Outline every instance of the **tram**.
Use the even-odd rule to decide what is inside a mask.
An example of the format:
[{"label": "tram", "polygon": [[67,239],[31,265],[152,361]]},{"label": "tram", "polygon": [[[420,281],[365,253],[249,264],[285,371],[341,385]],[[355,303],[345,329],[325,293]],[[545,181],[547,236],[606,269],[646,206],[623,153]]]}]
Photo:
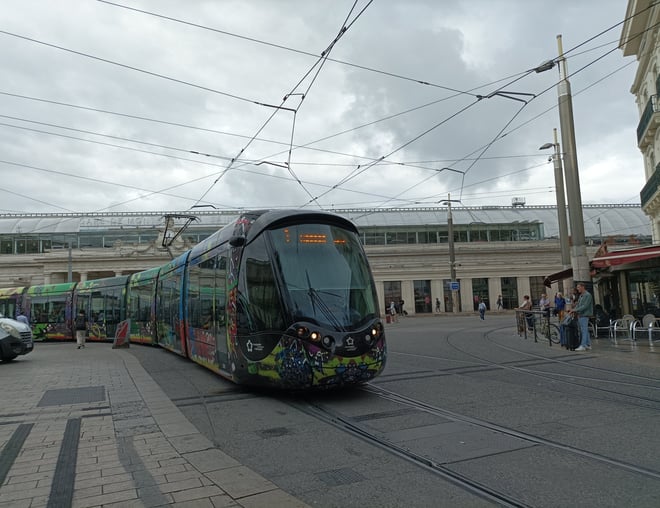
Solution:
[{"label": "tram", "polygon": [[378,375],[384,368],[387,354],[385,336],[372,275],[354,225],[342,217],[327,212],[294,210],[244,212],[234,221],[165,265],[130,275],[68,284],[57,284],[0,290],[0,307],[26,313],[36,331],[35,340],[73,340],[72,319],[82,308],[90,321],[90,340],[111,340],[121,323],[127,325],[130,342],[156,345],[187,358],[238,384],[289,389],[330,388],[364,383]]}]

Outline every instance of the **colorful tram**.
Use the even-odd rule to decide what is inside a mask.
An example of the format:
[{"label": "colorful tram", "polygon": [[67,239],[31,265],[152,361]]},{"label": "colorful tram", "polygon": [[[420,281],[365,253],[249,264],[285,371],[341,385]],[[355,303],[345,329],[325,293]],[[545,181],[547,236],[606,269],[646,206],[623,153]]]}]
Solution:
[{"label": "colorful tram", "polygon": [[90,321],[90,341],[113,340],[118,325],[128,325],[130,342],[157,345],[190,359],[236,383],[292,389],[344,386],[363,383],[381,373],[386,361],[386,341],[373,279],[355,227],[350,221],[330,213],[298,210],[248,212],[166,265],[130,275],[68,284],[56,284],[0,290],[0,312],[10,317],[21,311],[29,317],[36,340],[74,340],[73,318],[82,308]]}]

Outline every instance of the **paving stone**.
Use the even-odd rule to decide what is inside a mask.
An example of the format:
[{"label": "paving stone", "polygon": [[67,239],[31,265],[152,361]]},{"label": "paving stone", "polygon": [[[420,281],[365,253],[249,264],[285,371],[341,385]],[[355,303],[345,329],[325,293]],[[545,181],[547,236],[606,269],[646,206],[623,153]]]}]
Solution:
[{"label": "paving stone", "polygon": [[235,467],[241,465],[237,461],[218,449],[213,448],[206,450],[184,454],[184,457],[198,470],[203,473],[220,469]]},{"label": "paving stone", "polygon": [[[47,508],[54,479],[62,475],[63,460],[68,460],[72,473],[70,490],[60,489],[53,491],[60,501],[70,496],[70,506],[76,508],[124,508],[162,506],[213,508],[243,506],[237,497],[243,497],[257,507],[270,493],[275,507],[288,501],[291,506],[303,506],[267,481],[218,449],[193,426],[130,354],[101,344],[88,348],[84,364],[79,363],[80,356],[71,355],[71,344],[52,344],[37,350],[42,362],[26,363],[11,380],[11,386],[16,386],[16,400],[4,400],[0,420],[0,447],[4,447],[20,426],[30,425],[31,429],[12,462],[0,491],[0,508]],[[76,438],[77,453],[70,457],[60,455],[64,443]],[[226,484],[234,494],[222,488]]]},{"label": "paving stone", "polygon": [[206,476],[211,479],[226,492],[234,498],[240,498],[277,489],[277,486],[272,483],[255,472],[244,466],[237,466],[237,467],[222,469],[206,473]]}]

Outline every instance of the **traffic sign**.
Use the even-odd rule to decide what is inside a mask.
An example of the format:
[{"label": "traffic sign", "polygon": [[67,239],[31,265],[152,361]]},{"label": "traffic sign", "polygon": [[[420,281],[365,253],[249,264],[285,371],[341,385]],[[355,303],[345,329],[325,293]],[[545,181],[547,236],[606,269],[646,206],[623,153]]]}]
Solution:
[{"label": "traffic sign", "polygon": [[460,289],[460,285],[458,281],[451,281],[450,284],[450,290],[454,291],[458,291]]}]

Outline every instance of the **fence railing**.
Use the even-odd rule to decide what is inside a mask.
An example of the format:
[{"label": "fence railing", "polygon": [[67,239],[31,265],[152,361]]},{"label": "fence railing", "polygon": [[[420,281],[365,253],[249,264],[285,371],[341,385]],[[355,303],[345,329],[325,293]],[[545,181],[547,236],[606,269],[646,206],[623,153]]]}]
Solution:
[{"label": "fence railing", "polygon": [[554,343],[559,343],[559,327],[555,324],[551,323],[551,315],[550,311],[536,310],[529,311],[516,309],[516,327],[518,335],[526,339],[533,338],[536,343],[540,339],[548,340],[550,346]]}]

